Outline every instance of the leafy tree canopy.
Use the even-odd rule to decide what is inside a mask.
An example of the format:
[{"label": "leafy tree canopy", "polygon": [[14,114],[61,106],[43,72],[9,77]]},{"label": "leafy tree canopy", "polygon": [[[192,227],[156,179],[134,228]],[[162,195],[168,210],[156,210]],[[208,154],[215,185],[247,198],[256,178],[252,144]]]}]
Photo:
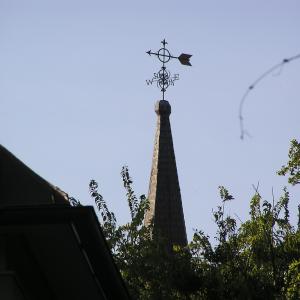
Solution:
[{"label": "leafy tree canopy", "polygon": [[[165,248],[163,239],[157,235],[152,237],[153,224],[147,227],[143,225],[144,215],[150,204],[144,195],[137,197],[132,189],[132,181],[127,167],[123,167],[121,174],[131,217],[131,221],[123,225],[118,225],[114,213],[109,210],[107,204],[98,190],[98,184],[93,179],[90,183],[90,193],[96,204],[101,216],[100,223],[116,263],[134,299],[300,299],[300,221],[295,228],[290,222],[290,215],[288,206],[290,197],[288,189],[284,187],[282,196],[276,201],[263,200],[257,189],[251,199],[249,206],[249,219],[240,225],[235,218],[226,214],[226,203],[234,198],[224,186],[219,187],[221,203],[213,213],[214,220],[217,226],[216,243],[212,244],[209,236],[200,230],[195,230],[193,239],[185,249],[174,245],[173,254],[168,253]],[[300,183],[300,144],[293,139],[289,153],[289,161],[277,174],[282,175],[289,174],[289,181],[293,186]]]}]

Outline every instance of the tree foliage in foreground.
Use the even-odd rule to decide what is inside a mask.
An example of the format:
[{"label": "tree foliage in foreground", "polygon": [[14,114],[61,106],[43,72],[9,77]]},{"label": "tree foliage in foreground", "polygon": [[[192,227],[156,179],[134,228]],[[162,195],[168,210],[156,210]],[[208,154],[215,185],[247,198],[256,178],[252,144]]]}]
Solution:
[{"label": "tree foliage in foreground", "polygon": [[[283,195],[276,201],[263,200],[257,188],[250,202],[249,213],[249,219],[239,225],[235,218],[226,214],[226,203],[234,199],[224,187],[219,187],[221,203],[213,213],[214,220],[217,226],[217,231],[215,236],[216,242],[211,244],[210,237],[200,230],[196,230],[192,240],[186,248],[181,248],[175,245],[171,256],[164,248],[164,241],[159,236],[151,237],[152,226],[147,227],[143,226],[144,214],[148,207],[148,202],[144,195],[138,198],[135,194],[132,187],[132,181],[128,173],[128,167],[123,167],[121,174],[126,194],[131,218],[130,222],[124,225],[118,226],[115,215],[109,210],[106,203],[98,190],[98,185],[93,179],[90,183],[90,192],[101,214],[101,225],[111,251],[131,294],[134,299],[300,299],[300,221],[295,228],[290,222],[290,212],[288,207],[290,196],[287,188],[283,188]],[[300,177],[300,145],[296,140],[292,140],[288,163],[279,171],[279,175],[290,174],[289,182],[294,185],[299,183]]]}]

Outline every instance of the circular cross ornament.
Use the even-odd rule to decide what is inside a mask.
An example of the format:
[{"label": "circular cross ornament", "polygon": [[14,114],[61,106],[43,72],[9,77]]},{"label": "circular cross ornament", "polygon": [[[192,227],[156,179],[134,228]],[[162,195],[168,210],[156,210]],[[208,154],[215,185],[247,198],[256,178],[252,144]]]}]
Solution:
[{"label": "circular cross ornament", "polygon": [[158,52],[158,57],[161,62],[166,63],[171,59],[171,55],[168,49],[164,48],[161,48]]}]

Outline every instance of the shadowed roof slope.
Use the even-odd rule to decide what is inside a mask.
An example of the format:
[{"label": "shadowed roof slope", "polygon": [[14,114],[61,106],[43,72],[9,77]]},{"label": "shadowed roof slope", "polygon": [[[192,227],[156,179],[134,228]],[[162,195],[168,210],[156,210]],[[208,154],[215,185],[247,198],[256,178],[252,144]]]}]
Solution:
[{"label": "shadowed roof slope", "polygon": [[69,203],[67,195],[46,181],[35,173],[0,144],[0,299],[63,300],[67,299],[80,300],[84,299],[93,300],[101,300],[130,299],[127,289],[119,271],[114,262],[93,207],[72,207]]},{"label": "shadowed roof slope", "polygon": [[5,148],[0,144],[0,207],[19,205],[30,205],[53,204],[62,204],[69,205],[67,194],[63,192],[56,187],[52,185],[34,172]]}]

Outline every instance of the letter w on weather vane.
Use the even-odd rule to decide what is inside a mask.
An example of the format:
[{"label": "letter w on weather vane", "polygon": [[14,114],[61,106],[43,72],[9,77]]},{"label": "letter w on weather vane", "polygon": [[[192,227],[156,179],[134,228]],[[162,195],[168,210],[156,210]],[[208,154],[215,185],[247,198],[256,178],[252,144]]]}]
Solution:
[{"label": "letter w on weather vane", "polygon": [[146,52],[147,54],[156,56],[162,64],[161,68],[158,72],[154,74],[153,78],[151,79],[146,80],[147,85],[151,85],[154,83],[158,84],[157,85],[161,90],[163,96],[163,100],[165,100],[165,93],[168,87],[172,85],[173,87],[174,85],[176,80],[179,80],[179,74],[177,74],[171,75],[170,71],[167,70],[165,65],[172,59],[177,59],[181,62],[180,63],[184,65],[191,66],[190,59],[193,55],[182,53],[180,56],[176,57],[171,55],[169,51],[166,47],[166,44],[168,44],[165,40],[165,39],[161,42],[164,46],[157,51],[158,52],[153,52],[150,50]]}]

